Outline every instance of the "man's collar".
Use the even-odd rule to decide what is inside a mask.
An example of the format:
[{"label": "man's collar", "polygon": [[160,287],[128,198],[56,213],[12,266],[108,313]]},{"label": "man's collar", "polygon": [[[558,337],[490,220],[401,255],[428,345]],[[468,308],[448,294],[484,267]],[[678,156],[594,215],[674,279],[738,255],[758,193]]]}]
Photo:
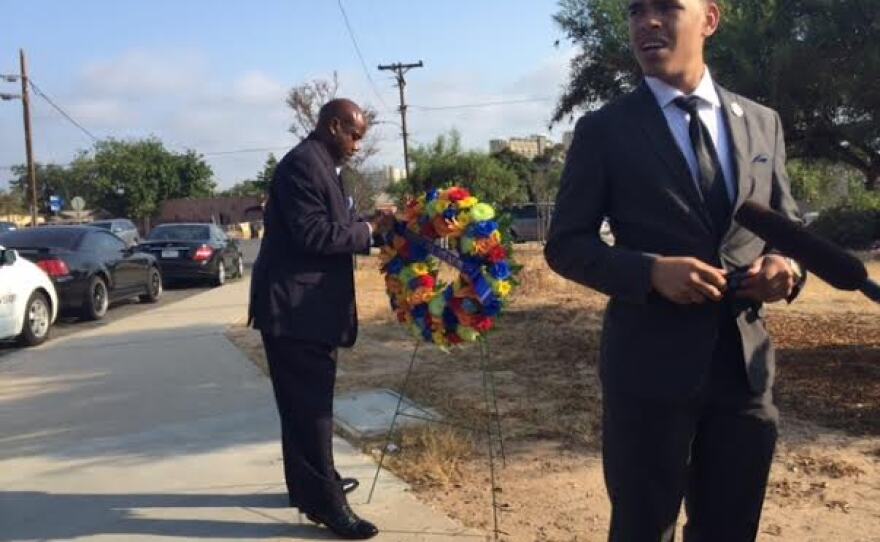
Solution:
[{"label": "man's collar", "polygon": [[327,144],[321,139],[315,131],[313,131],[308,135],[306,139],[317,143],[317,147],[322,150],[321,154],[322,154],[325,161],[330,167],[336,168],[338,167],[335,162],[329,149]]},{"label": "man's collar", "polygon": [[[661,108],[664,108],[677,98],[685,95],[682,91],[655,77],[645,77],[645,82],[652,92]],[[696,96],[716,107],[720,107],[721,103],[708,67],[706,67],[702,78],[699,84],[695,90],[690,96]]]}]

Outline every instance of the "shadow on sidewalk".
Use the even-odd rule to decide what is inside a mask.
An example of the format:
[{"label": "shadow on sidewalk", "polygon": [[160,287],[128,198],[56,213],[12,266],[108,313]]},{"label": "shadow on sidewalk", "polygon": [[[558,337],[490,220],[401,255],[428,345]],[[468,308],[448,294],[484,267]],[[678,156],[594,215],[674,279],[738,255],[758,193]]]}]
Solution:
[{"label": "shadow on sidewalk", "polygon": [[[243,539],[289,537],[306,540],[325,540],[334,538],[326,529],[310,524],[296,524],[298,513],[286,507],[286,494],[257,494],[235,495],[213,494],[72,494],[14,491],[0,493],[0,541],[73,539],[101,535],[147,535],[194,539],[203,538]],[[168,511],[168,509],[195,509],[228,508],[242,509],[257,521],[252,522],[229,520],[186,518],[157,518],[149,509],[160,509],[156,514],[184,515],[178,510]],[[224,515],[224,511],[214,512],[215,517]]]}]

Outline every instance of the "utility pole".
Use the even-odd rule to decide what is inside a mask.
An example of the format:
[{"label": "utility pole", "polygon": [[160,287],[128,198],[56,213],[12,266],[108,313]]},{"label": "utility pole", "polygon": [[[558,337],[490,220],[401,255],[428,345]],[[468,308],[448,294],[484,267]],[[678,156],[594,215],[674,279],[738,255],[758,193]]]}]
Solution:
[{"label": "utility pole", "polygon": [[23,113],[28,176],[32,202],[31,211],[32,227],[37,227],[37,208],[36,175],[32,147],[31,137],[30,106],[28,88],[29,84],[27,73],[26,57],[23,49],[20,49],[20,74],[0,74],[0,77],[3,81],[13,83],[20,80],[22,91],[20,95],[4,93],[0,93],[0,100],[6,101],[16,99],[21,99],[23,104]]},{"label": "utility pole", "polygon": [[32,227],[37,227],[37,213],[38,205],[36,183],[36,174],[33,156],[31,132],[30,105],[29,101],[27,67],[24,49],[20,49],[20,61],[23,113],[24,120],[25,140],[27,164],[32,201],[31,215],[32,221]]},{"label": "utility pole", "polygon": [[389,65],[379,65],[378,69],[382,71],[394,71],[398,89],[399,87],[401,124],[404,150],[404,162],[407,179],[409,182],[410,176],[408,141],[408,135],[406,119],[407,106],[405,100],[405,91],[406,81],[404,76],[410,69],[423,67],[423,63],[420,59],[420,62],[407,64],[397,63]]}]

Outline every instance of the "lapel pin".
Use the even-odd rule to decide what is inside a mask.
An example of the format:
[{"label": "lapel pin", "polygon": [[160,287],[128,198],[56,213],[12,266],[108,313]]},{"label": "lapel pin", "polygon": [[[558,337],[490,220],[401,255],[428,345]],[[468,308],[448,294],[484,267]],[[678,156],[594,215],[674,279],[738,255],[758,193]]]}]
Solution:
[{"label": "lapel pin", "polygon": [[732,102],[734,103],[731,103],[731,110],[735,116],[740,117],[744,116],[744,111],[740,104],[736,102]]}]

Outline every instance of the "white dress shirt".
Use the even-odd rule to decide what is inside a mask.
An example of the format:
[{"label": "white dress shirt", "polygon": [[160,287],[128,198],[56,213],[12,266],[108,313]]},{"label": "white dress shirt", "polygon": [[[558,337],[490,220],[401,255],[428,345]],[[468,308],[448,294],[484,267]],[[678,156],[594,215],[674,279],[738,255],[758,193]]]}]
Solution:
[{"label": "white dress shirt", "polygon": [[690,115],[675,104],[674,99],[683,96],[694,96],[699,98],[698,109],[700,119],[707,128],[717,152],[729,198],[734,201],[736,192],[734,181],[732,157],[733,152],[720,101],[708,68],[706,68],[702,80],[692,94],[686,95],[680,90],[655,77],[646,77],[645,82],[653,93],[662,110],[675,141],[683,154],[699,191],[699,172],[698,161],[692,145],[689,133]]}]

